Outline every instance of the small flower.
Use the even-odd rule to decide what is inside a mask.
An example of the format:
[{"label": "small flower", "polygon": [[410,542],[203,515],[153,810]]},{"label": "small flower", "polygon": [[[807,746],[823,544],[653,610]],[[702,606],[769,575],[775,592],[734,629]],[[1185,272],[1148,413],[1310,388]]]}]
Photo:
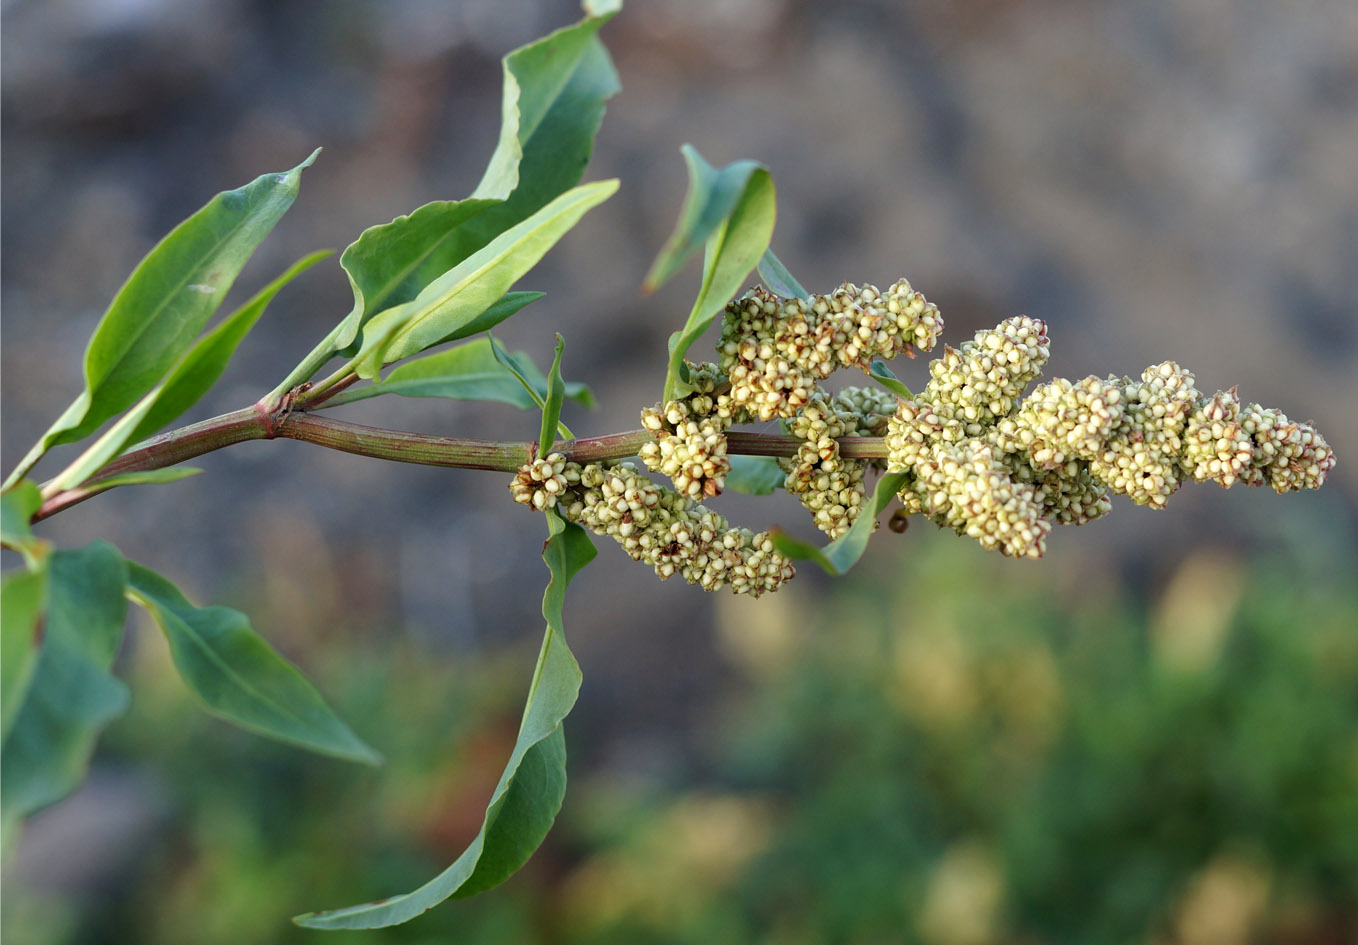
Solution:
[{"label": "small flower", "polygon": [[1122,419],[1111,432],[1090,466],[1091,474],[1115,492],[1126,495],[1138,504],[1161,510],[1180,484],[1181,473],[1179,458],[1190,413],[1198,399],[1193,375],[1172,361],[1146,368],[1139,383],[1123,379],[1120,383],[1124,407]]}]

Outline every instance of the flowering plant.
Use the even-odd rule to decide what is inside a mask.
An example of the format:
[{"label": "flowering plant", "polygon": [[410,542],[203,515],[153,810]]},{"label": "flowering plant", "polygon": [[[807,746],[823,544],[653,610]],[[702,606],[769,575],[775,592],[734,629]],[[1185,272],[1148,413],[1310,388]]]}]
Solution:
[{"label": "flowering plant", "polygon": [[[195,472],[179,463],[246,440],[284,437],[387,460],[501,471],[516,501],[546,514],[546,631],[516,743],[473,843],[442,873],[408,894],[296,919],[313,928],[372,928],[405,921],[444,900],[490,889],[514,873],[541,842],[561,805],[565,782],[564,718],[575,702],[582,676],[562,631],[565,587],[596,554],[588,532],[611,537],[661,577],[757,595],[780,588],[802,558],[841,574],[861,556],[880,516],[894,503],[893,529],[916,513],[1011,557],[1040,557],[1053,524],[1085,524],[1108,512],[1110,491],[1157,509],[1188,479],[1272,486],[1280,492],[1321,486],[1335,458],[1317,431],[1224,391],[1206,397],[1173,361],[1148,368],[1141,377],[1050,381],[1023,395],[1049,358],[1046,326],[1035,318],[1011,318],[934,360],[926,388],[914,395],[892,374],[887,361],[933,350],[945,326],[937,308],[902,279],[885,290],[847,283],[825,295],[808,294],[771,251],[776,195],[768,169],[747,160],[716,169],[686,147],[690,189],[675,229],[645,280],[654,289],[705,249],[701,287],[686,323],[673,335],[660,400],[641,411],[641,429],[578,439],[559,420],[564,399],[590,400],[588,388],[563,380],[563,340],[548,372],[502,347],[489,331],[540,296],[512,288],[587,212],[614,194],[617,181],[580,182],[617,75],[597,34],[618,8],[600,1],[580,22],[511,53],[504,61],[504,126],[484,178],[469,199],[435,202],[361,234],[338,260],[353,287],[354,306],[272,391],[240,410],[167,431],[214,385],[242,339],[289,280],[328,255],[308,255],[205,333],[237,275],[298,194],[302,173],[316,157],[216,197],[162,240],[132,273],[94,332],[85,355],[85,389],[6,478],[3,489],[3,544],[24,558],[4,579],[3,822],[6,846],[28,814],[61,798],[78,784],[101,729],[127,707],[127,687],[112,674],[129,601],[145,609],[164,631],[177,669],[208,710],[248,729],[344,759],[374,764],[379,758],[235,609],[194,606],[170,581],[104,542],[58,550],[32,530],[40,521],[115,487],[169,483]],[[539,437],[532,443],[441,437],[365,427],[323,415],[344,403],[386,394],[493,400],[543,412]],[[728,488],[763,494],[780,487],[799,498],[829,542],[821,548],[774,529],[754,532],[699,504]],[[51,446],[89,441],[88,447],[46,482],[29,478]],[[694,363],[686,355],[722,314],[715,361]],[[835,371],[853,367],[868,375],[868,386],[822,387]],[[737,426],[776,420],[783,432],[737,432]],[[755,271],[763,284],[737,296]]]}]

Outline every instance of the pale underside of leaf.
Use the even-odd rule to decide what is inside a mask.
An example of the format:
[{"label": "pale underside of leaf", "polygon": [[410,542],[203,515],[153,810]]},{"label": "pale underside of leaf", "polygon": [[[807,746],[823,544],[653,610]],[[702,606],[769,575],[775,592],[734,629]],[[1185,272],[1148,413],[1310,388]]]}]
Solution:
[{"label": "pale underside of leaf", "polygon": [[365,328],[363,346],[353,360],[353,368],[360,377],[375,379],[383,366],[421,352],[482,314],[527,273],[584,214],[612,195],[618,187],[616,179],[578,186],[556,198],[528,219],[509,229],[427,286],[415,299],[380,313]]}]

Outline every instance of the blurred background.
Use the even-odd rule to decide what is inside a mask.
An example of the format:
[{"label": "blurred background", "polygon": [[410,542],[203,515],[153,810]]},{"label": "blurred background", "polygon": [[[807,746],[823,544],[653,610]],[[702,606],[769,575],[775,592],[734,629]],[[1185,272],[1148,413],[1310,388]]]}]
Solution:
[{"label": "blurred background", "polygon": [[[907,277],[945,313],[951,344],[1018,312],[1046,319],[1054,342],[1048,375],[1123,374],[1171,357],[1195,372],[1201,390],[1225,388],[1318,425],[1341,459],[1325,491],[1300,495],[1186,486],[1160,514],[1118,500],[1107,520],[1054,534],[1043,562],[1008,562],[918,521],[904,536],[881,532],[851,579],[831,583],[807,569],[788,590],[755,603],[656,580],[609,543],[570,589],[566,622],[586,683],[567,728],[572,783],[556,829],[525,871],[498,890],[352,942],[885,943],[1338,943],[1358,940],[1358,315],[1358,8],[1348,0],[1145,0],[1141,2],[703,0],[631,3],[602,33],[622,75],[588,175],[624,183],[521,284],[550,294],[502,327],[507,343],[548,358],[554,329],[567,335],[566,376],[592,384],[602,408],[565,417],[582,434],[627,430],[658,395],[667,335],[687,314],[696,268],[649,298],[637,286],[677,215],[685,184],[678,146],[692,141],[714,164],[751,156],[768,164],[780,191],[776,252],[811,290]],[[241,607],[390,761],[376,772],[312,757],[239,733],[196,712],[153,630],[137,621],[119,669],[133,685],[132,712],[109,730],[86,788],[33,820],[5,872],[3,934],[7,944],[319,941],[287,916],[408,890],[444,867],[473,835],[512,742],[540,631],[542,519],[508,503],[503,476],[387,464],[290,442],[255,442],[200,459],[206,475],[162,488],[118,491],[45,523],[45,535],[68,546],[102,537],[177,581],[195,600]],[[501,54],[579,16],[566,1],[5,0],[3,12],[3,450],[8,467],[79,391],[82,346],[125,275],[162,234],[216,193],[325,148],[294,207],[239,280],[240,299],[310,249],[345,246],[365,227],[474,188],[499,129]],[[269,389],[349,307],[348,283],[335,262],[316,267],[278,298],[216,391],[186,421],[242,406]],[[381,398],[343,409],[353,420],[424,432],[532,439],[535,418],[495,406]],[[815,535],[794,500],[722,497],[716,505],[741,523]],[[925,376],[924,359],[898,368],[907,383]]]}]

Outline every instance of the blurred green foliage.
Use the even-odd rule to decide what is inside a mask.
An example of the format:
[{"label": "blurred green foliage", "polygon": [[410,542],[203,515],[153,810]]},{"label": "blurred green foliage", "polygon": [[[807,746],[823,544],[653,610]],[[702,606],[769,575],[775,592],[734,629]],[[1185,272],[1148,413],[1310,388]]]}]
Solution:
[{"label": "blurred green foliage", "polygon": [[[1358,599],[1346,561],[1318,576],[1277,560],[1244,561],[1224,552],[1195,552],[1146,603],[1109,576],[1074,580],[941,541],[917,544],[908,560],[872,557],[855,577],[816,595],[798,585],[762,601],[720,600],[716,640],[744,678],[715,696],[708,753],[686,786],[591,773],[586,727],[571,730],[573,784],[560,828],[522,873],[499,890],[396,928],[344,934],[355,943],[820,943],[962,945],[989,943],[1331,943],[1358,940]],[[527,652],[441,663],[409,648],[379,653],[328,645],[315,675],[390,759],[386,771],[361,770],[264,743],[191,713],[156,638],[144,633],[128,659],[138,700],[130,717],[111,728],[103,765],[149,765],[167,785],[173,809],[99,897],[10,887],[3,934],[8,945],[114,943],[231,943],[303,942],[314,935],[282,921],[297,911],[411,888],[470,839],[514,737]]]}]

